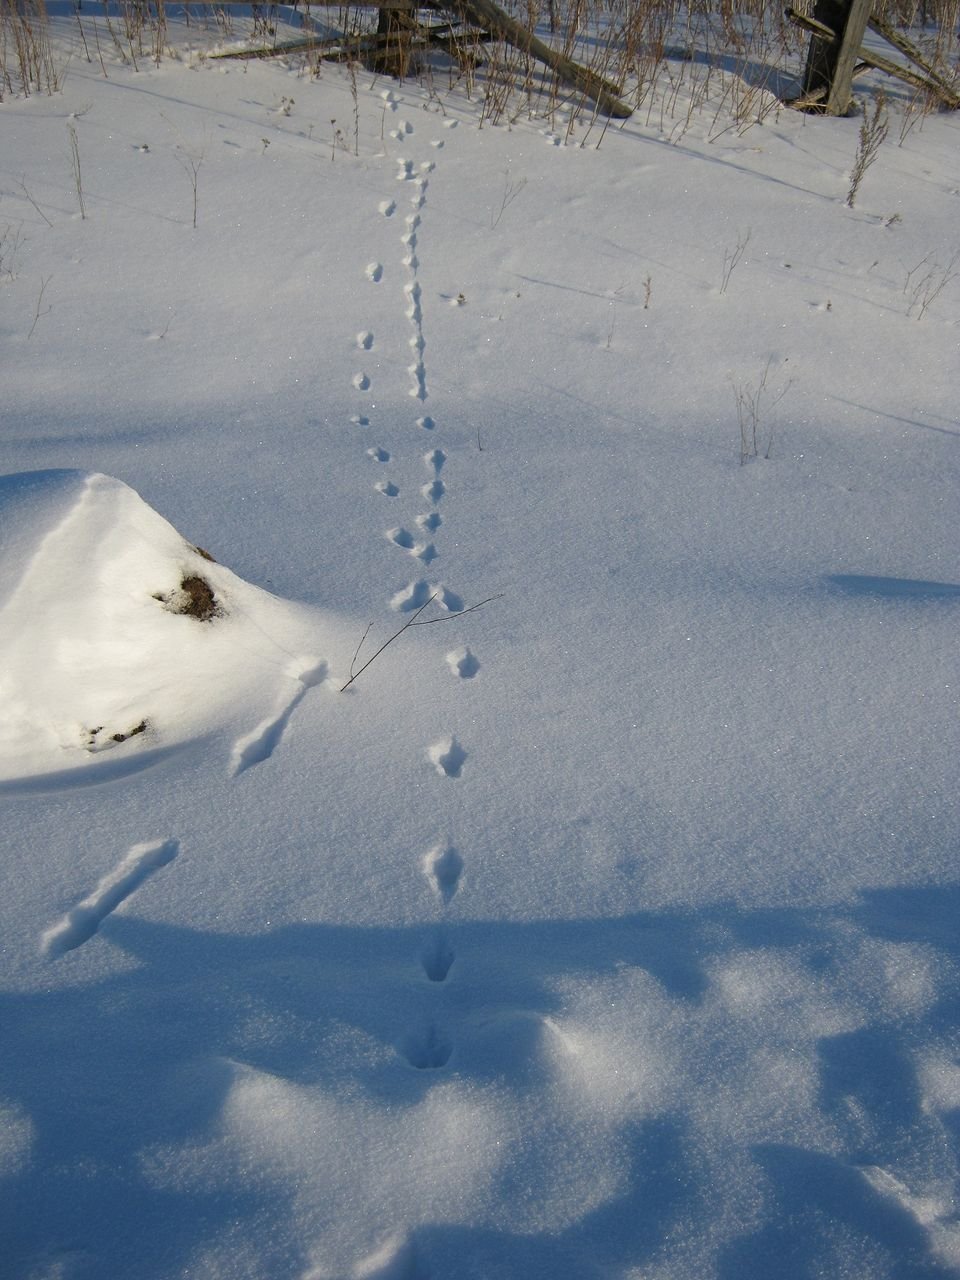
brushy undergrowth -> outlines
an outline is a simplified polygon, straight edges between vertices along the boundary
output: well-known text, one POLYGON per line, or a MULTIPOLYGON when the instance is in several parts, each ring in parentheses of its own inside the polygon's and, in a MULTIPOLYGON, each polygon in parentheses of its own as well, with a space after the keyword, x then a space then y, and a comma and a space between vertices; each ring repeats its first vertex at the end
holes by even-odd
MULTIPOLYGON (((447 93, 463 93, 480 104, 480 124, 508 124, 524 116, 547 120, 562 140, 598 145, 608 124, 590 98, 566 84, 517 44, 481 32, 455 0, 443 11, 420 12, 420 21, 435 28, 427 46, 402 14, 392 28, 375 9, 359 7, 300 9, 223 4, 172 6, 161 0, 106 0, 73 15, 85 58, 99 62, 105 75, 110 57, 137 66, 142 58, 157 62, 168 53, 168 22, 175 19, 210 35, 211 41, 242 37, 267 45, 300 38, 304 67, 318 75, 322 60, 334 52, 354 71, 361 62, 419 80, 440 104, 447 93)), ((710 112, 712 137, 758 124, 799 92, 809 35, 789 19, 781 0, 520 0, 506 0, 501 6, 530 33, 610 83, 626 104, 648 124, 677 140, 695 117, 710 112)), ((0 97, 56 92, 62 84, 65 62, 52 51, 45 0, 0 0, 0 97)), ((873 13, 905 33, 943 77, 956 83, 960 0, 933 0, 920 6, 910 0, 877 0, 873 13)), ((897 84, 898 103, 905 119, 919 120, 939 105, 929 94, 897 84)), ((811 14, 814 0, 797 0, 796 9, 811 14)))

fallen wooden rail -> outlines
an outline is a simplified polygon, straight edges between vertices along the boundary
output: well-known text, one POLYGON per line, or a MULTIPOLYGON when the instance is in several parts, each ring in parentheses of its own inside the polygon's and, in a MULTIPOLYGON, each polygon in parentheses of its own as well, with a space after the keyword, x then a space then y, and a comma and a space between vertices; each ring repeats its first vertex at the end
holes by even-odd
MULTIPOLYGON (((448 7, 439 3, 418 3, 414 0, 365 0, 353 7, 401 11, 405 14, 426 8, 474 25, 478 30, 455 37, 450 23, 444 24, 441 35, 432 35, 433 28, 405 23, 405 36, 413 46, 488 40, 492 32, 530 57, 550 68, 562 82, 576 89, 595 104, 601 113, 620 119, 630 117, 633 109, 620 99, 617 86, 547 45, 491 0, 452 0, 448 7)), ((313 52, 329 58, 339 56, 334 52, 342 47, 344 58, 383 52, 387 47, 382 32, 358 37, 342 36, 331 38, 304 37, 294 40, 259 45, 253 48, 223 51, 210 57, 240 59, 268 58, 294 52, 313 52)), ((310 7, 344 7, 340 0, 310 0, 310 7)), ((291 8, 296 6, 263 4, 258 8, 291 8)), ((224 0, 229 4, 240 0, 224 0)))

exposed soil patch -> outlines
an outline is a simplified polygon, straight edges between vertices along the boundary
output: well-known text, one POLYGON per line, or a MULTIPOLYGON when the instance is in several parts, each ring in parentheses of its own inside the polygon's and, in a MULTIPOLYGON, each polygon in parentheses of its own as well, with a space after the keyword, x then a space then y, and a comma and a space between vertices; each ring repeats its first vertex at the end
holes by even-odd
POLYGON ((86 731, 87 740, 85 745, 89 751, 101 751, 108 748, 113 744, 118 744, 145 732, 149 725, 144 718, 137 725, 123 732, 117 732, 101 737, 105 726, 98 726, 86 731))
POLYGON ((170 612, 191 617, 199 621, 207 621, 222 615, 223 611, 210 584, 200 575, 193 574, 184 576, 177 591, 168 594, 156 593, 153 598, 161 602, 170 612))

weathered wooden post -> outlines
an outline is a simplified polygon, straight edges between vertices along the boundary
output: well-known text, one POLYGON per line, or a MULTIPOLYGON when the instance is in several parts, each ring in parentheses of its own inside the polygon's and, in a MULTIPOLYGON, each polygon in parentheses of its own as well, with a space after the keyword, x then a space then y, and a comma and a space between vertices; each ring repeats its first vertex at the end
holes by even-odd
POLYGON ((803 88, 803 100, 811 102, 817 101, 825 114, 844 115, 849 112, 852 101, 852 82, 855 65, 871 12, 872 0, 816 0, 812 22, 823 28, 823 32, 813 31, 809 48, 803 88))
POLYGON ((374 70, 392 75, 402 81, 408 74, 410 67, 412 21, 410 12, 398 7, 387 7, 383 5, 379 11, 377 34, 379 38, 379 47, 371 60, 371 65, 374 70))

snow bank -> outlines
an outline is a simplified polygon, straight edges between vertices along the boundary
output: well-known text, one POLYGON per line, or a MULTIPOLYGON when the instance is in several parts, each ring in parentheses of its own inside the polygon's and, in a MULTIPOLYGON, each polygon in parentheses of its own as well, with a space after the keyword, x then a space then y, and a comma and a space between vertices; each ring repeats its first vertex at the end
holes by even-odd
POLYGON ((298 646, 323 639, 320 620, 246 583, 189 542, 124 483, 101 474, 49 470, 0 478, 0 650, 5 655, 0 681, 0 778, 10 780, 69 771, 88 777, 147 764, 162 749, 214 730, 252 690, 287 688, 293 695, 323 678, 326 666, 315 656, 304 656, 298 646))

